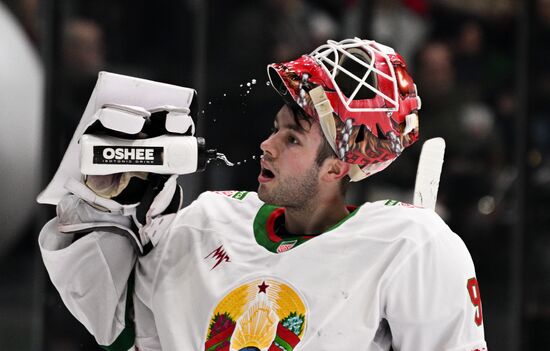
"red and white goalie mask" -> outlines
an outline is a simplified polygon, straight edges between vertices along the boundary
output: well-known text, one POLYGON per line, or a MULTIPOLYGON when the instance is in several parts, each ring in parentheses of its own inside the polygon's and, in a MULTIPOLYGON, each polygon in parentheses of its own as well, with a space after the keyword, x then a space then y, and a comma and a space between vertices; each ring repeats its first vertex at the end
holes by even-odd
POLYGON ((268 74, 272 85, 288 104, 297 104, 311 117, 319 122, 326 138, 340 159, 352 165, 349 175, 352 181, 357 181, 385 169, 403 150, 418 139, 418 114, 421 104, 414 82, 408 72, 404 59, 391 48, 373 41, 356 38, 339 42, 329 41, 309 54, 289 62, 268 65, 268 74))

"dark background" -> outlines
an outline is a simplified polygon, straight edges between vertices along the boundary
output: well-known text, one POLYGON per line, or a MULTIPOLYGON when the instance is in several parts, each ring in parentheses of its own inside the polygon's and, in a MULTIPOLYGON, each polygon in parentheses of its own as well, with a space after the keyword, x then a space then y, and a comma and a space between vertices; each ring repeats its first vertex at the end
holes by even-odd
MULTIPOLYGON (((241 166, 232 167, 212 166, 203 174, 182 177, 188 202, 204 189, 255 189, 259 164, 251 157, 260 153, 259 143, 268 135, 273 116, 282 102, 266 84, 265 65, 271 62, 293 59, 328 40, 357 36, 376 40, 395 47, 407 60, 423 101, 420 117, 422 139, 385 171, 351 187, 348 201, 355 203, 391 198, 410 202, 421 141, 440 135, 447 140, 446 160, 443 168, 437 211, 467 245, 475 263, 482 296, 486 339, 491 350, 541 350, 550 348, 550 117, 545 103, 550 100, 550 71, 546 62, 550 59, 550 0, 390 0, 307 1, 303 0, 208 1, 204 0, 117 1, 97 0, 4 0, 0 2, 13 17, 38 56, 44 76, 43 135, 41 183, 35 186, 42 189, 53 175, 88 100, 100 69, 195 88, 199 93, 199 108, 194 112, 199 134, 241 166), (245 84, 257 79, 249 90, 245 84)), ((13 218, 2 217, 2 226, 10 229, 0 247, 0 350, 97 350, 92 338, 66 310, 45 273, 36 243, 39 228, 55 213, 52 206, 31 206, 20 215, 28 220, 14 229, 9 226, 13 218)), ((25 132, 9 130, 9 119, 18 116, 0 116, 4 121, 1 133, 25 132)), ((9 205, 11 199, 2 199, 2 209, 9 205)))

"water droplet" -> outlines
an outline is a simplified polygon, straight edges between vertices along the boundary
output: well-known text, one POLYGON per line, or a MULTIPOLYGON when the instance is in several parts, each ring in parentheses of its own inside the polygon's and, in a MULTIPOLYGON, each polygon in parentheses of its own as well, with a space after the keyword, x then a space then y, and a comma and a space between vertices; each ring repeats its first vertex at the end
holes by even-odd
POLYGON ((211 101, 209 101, 208 104, 211 105, 211 101))
POLYGON ((248 161, 246 159, 242 162, 246 163, 248 161))
POLYGON ((240 84, 240 87, 243 87, 243 84, 240 84))
POLYGON ((267 86, 270 86, 271 84, 268 80, 266 83, 267 86))
POLYGON ((248 95, 250 91, 248 90, 246 92, 248 95))
POLYGON ((225 93, 222 95, 225 97, 228 95, 225 93))
POLYGON ((252 79, 252 84, 256 84, 257 80, 256 79, 252 79))
POLYGON ((218 119, 213 119, 213 122, 216 122, 217 120, 218 119))
POLYGON ((254 159, 255 161, 256 157, 255 154, 254 156, 253 154, 252 159, 254 159))
POLYGON ((224 161, 227 166, 234 166, 234 164, 228 160, 226 156, 222 153, 216 153, 216 159, 218 159, 224 161))
POLYGON ((241 162, 237 162, 237 165, 241 165, 241 162))
POLYGON ((260 155, 260 159, 263 159, 264 157, 264 155, 260 155))
POLYGON ((206 112, 203 110, 200 112, 203 114, 206 112))
POLYGON ((249 87, 251 86, 251 83, 249 82, 248 81, 246 85, 249 87))

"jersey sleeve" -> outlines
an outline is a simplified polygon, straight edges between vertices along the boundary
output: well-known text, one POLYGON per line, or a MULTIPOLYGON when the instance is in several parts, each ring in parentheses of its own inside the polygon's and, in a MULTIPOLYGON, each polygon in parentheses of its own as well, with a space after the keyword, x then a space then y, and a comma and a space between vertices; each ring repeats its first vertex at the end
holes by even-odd
POLYGON ((484 340, 483 319, 480 293, 475 274, 474 266, 469 253, 461 239, 455 234, 448 230, 437 234, 419 246, 405 258, 388 282, 385 306, 385 314, 392 333, 393 347, 396 351, 429 350, 464 351, 487 351, 486 344, 484 340))
POLYGON ((69 311, 78 319, 95 338, 98 343, 108 350, 128 350, 134 343, 135 333, 127 316, 128 309, 131 302, 131 278, 136 258, 136 254, 127 238, 107 232, 97 231, 91 233, 72 243, 72 235, 58 232, 57 227, 57 219, 54 218, 44 226, 39 236, 39 245, 43 260, 51 280, 69 311))

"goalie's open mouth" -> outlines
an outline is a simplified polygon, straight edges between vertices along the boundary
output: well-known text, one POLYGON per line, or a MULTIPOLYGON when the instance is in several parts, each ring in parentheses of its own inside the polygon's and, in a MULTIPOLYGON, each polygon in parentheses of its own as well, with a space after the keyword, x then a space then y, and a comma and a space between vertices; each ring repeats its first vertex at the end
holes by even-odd
POLYGON ((260 183, 264 183, 269 181, 275 178, 275 174, 267 167, 264 161, 262 161, 261 164, 261 169, 260 174, 258 178, 258 180, 260 183))
POLYGON ((274 176, 273 172, 267 169, 262 169, 261 174, 263 176, 267 178, 274 178, 274 176))

